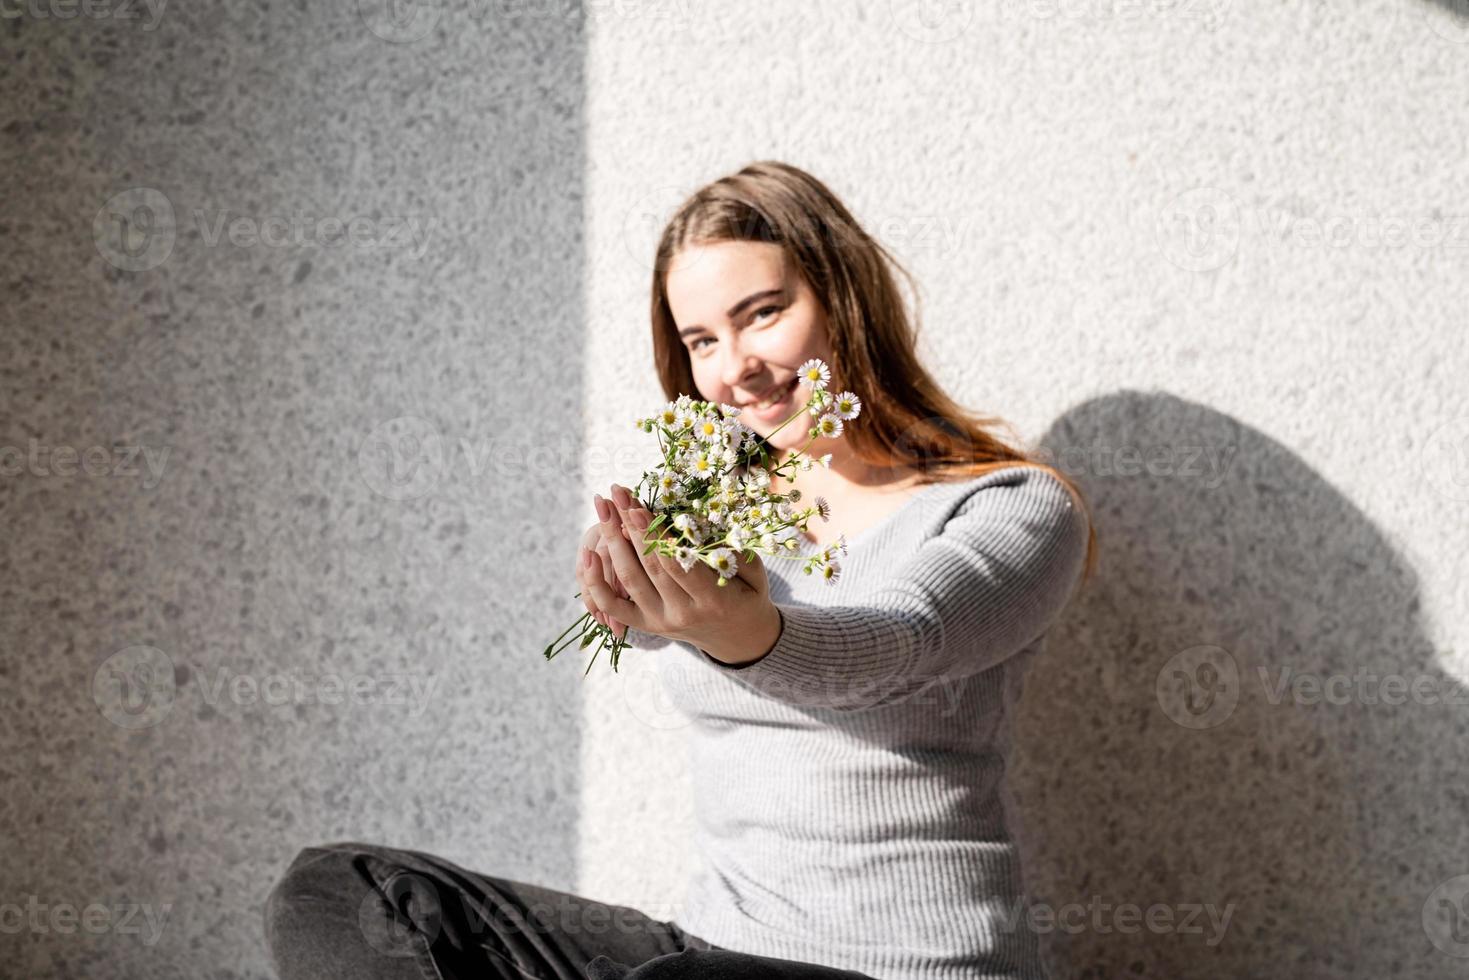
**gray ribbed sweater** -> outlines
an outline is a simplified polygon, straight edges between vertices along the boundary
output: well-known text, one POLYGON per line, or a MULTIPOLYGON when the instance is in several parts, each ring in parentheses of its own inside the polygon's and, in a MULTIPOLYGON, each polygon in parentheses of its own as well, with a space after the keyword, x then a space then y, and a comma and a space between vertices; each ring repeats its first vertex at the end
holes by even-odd
MULTIPOLYGON (((1059 480, 1043 470, 1018 465, 968 480, 927 485, 877 524, 850 537, 837 584, 802 574, 798 560, 765 558, 772 595, 785 623, 774 649, 754 664, 730 668, 682 640, 658 660, 658 673, 673 703, 689 717, 697 847, 703 864, 691 881, 679 926, 724 948, 851 969, 879 979, 1045 977, 1027 917, 1011 918, 1023 899, 1018 862, 1006 821, 1010 804, 1003 779, 1009 743, 1008 723, 1028 661, 1043 649, 1044 633, 1069 599, 1081 573, 1088 532, 1085 515, 1059 480)), ((635 648, 670 647, 664 637, 629 631, 635 648)))

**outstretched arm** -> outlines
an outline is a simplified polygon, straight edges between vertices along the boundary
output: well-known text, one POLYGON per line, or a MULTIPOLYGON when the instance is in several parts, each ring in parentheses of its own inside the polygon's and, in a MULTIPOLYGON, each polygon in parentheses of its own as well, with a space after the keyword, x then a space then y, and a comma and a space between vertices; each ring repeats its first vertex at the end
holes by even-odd
POLYGON ((990 668, 1027 646, 1048 628, 1070 598, 1084 561, 1089 529, 1085 514, 1062 482, 1045 471, 1026 466, 997 471, 982 479, 937 535, 923 542, 881 589, 863 598, 861 605, 820 606, 777 602, 784 624, 773 648, 762 659, 734 668, 708 657, 709 662, 764 695, 793 704, 847 710, 871 707, 900 700, 926 683, 961 678, 990 668))

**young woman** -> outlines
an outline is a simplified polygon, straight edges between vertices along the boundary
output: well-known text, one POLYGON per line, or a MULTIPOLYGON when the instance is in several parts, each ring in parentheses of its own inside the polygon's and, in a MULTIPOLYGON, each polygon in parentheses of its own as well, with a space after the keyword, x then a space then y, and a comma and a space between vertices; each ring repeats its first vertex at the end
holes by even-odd
POLYGON ((664 393, 735 405, 780 460, 796 450, 831 460, 794 476, 803 500, 826 497, 832 517, 809 528, 807 545, 840 549, 836 579, 799 575, 796 561, 748 562, 724 588, 710 569, 639 552, 650 514, 620 486, 595 502, 600 520, 584 536, 576 572, 589 612, 640 650, 671 646, 657 662, 665 686, 689 717, 701 866, 681 915, 669 921, 529 884, 467 871, 428 854, 355 843, 304 849, 269 899, 266 931, 283 980, 312 977, 722 977, 1032 978, 1045 976, 1025 908, 1004 780, 1010 721, 1027 663, 1043 648, 1044 634, 1095 563, 1095 536, 1083 499, 1066 477, 991 433, 998 420, 973 416, 948 398, 916 359, 916 335, 892 276, 898 265, 819 180, 790 165, 761 161, 696 191, 668 224, 657 247, 652 304, 654 348, 664 393), (840 437, 811 443, 802 419, 781 427, 810 397, 796 369, 813 357, 830 365, 830 390, 857 393, 862 412, 840 437), (532 910, 550 905, 567 911, 554 923, 532 910))

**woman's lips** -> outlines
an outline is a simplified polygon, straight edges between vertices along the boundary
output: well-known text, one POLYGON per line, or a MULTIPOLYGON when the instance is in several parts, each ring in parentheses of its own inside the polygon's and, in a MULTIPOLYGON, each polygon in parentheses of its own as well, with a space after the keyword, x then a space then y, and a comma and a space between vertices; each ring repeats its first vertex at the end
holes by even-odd
POLYGON ((780 411, 788 402, 795 387, 798 379, 793 378, 784 385, 785 391, 779 401, 763 409, 751 404, 748 408, 758 419, 767 420, 780 411))

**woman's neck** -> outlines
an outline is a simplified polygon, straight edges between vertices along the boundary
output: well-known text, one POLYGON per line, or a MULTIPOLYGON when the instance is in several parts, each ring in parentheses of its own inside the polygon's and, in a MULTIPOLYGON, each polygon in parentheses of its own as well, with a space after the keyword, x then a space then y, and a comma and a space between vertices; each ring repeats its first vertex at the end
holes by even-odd
MULTIPOLYGON (((808 470, 797 470, 788 481, 772 473, 771 490, 778 493, 786 493, 793 487, 800 490, 804 501, 817 495, 839 499, 844 496, 869 492, 884 493, 919 484, 919 471, 907 466, 873 464, 863 459, 838 440, 817 440, 806 455, 815 460, 829 451, 832 455, 830 467, 814 465, 808 470), (830 443, 825 449, 820 446, 823 441, 830 443)), ((782 462, 789 459, 793 453, 783 452, 778 456, 782 462)))

